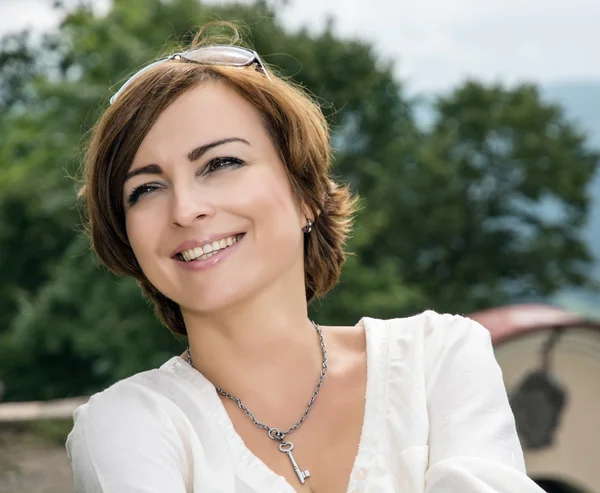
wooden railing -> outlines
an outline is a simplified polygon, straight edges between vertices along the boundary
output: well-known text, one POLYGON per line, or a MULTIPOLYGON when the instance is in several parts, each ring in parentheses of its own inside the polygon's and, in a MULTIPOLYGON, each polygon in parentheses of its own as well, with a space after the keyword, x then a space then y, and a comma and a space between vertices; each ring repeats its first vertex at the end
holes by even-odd
POLYGON ((47 401, 41 401, 21 402, 15 403, 11 402, 5 403, 0 403, 0 424, 13 424, 22 423, 30 421, 50 419, 67 419, 71 418, 74 411, 78 406, 87 402, 88 397, 78 397, 74 398, 62 399, 47 401))

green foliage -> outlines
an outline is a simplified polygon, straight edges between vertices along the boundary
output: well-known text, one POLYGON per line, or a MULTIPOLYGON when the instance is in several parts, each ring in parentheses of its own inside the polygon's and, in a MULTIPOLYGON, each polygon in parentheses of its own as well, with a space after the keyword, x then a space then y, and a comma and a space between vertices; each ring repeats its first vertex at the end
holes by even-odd
POLYGON ((450 95, 438 99, 436 120, 431 131, 426 134, 413 164, 404 168, 403 182, 411 185, 400 196, 391 192, 387 199, 393 203, 397 223, 403 228, 391 228, 390 243, 405 248, 397 252, 401 258, 415 260, 406 266, 405 279, 409 284, 418 284, 430 295, 434 306, 451 311, 469 311, 518 299, 549 295, 566 286, 586 286, 590 256, 581 239, 581 230, 587 216, 589 197, 587 186, 597 166, 599 155, 586 149, 585 135, 567 122, 560 108, 542 102, 535 87, 525 84, 510 90, 499 86, 486 87, 474 82, 467 82, 450 95), (410 243, 401 239, 408 232, 411 238, 410 243))
POLYGON ((586 149, 585 137, 565 119, 560 108, 542 103, 534 87, 486 87, 471 81, 437 102, 435 125, 426 133, 415 126, 411 108, 389 64, 379 59, 369 43, 336 37, 329 26, 319 33, 285 32, 274 10, 261 1, 251 5, 207 6, 195 0, 114 0, 111 10, 101 17, 85 6, 65 11, 61 27, 38 42, 26 33, 6 37, 0 44, 0 273, 0 378, 7 383, 7 400, 44 399, 92 392, 135 372, 158 365, 184 348, 183 343, 160 327, 134 281, 116 278, 97 266, 80 231, 74 180, 85 137, 117 86, 133 71, 155 57, 191 40, 198 26, 216 18, 242 21, 247 27, 247 39, 265 59, 318 96, 332 125, 336 174, 361 194, 362 205, 342 282, 326 300, 315 302, 311 312, 321 323, 354 324, 361 316, 394 317, 428 308, 464 312, 529 296, 547 295, 565 286, 585 286, 589 255, 579 236, 589 206, 586 185, 597 166, 598 156, 586 149))

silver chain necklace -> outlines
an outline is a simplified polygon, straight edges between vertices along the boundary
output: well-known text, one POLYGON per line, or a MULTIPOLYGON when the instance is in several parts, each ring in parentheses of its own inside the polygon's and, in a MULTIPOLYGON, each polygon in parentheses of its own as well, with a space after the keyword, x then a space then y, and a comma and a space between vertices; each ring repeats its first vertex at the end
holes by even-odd
MULTIPOLYGON (((223 396, 235 402, 253 422, 258 428, 267 430, 267 433, 270 439, 280 442, 279 446, 279 450, 287 455, 298 478, 301 484, 305 484, 305 479, 310 477, 310 472, 307 470, 302 471, 297 464, 292 454, 294 446, 291 442, 285 440, 286 435, 290 434, 294 431, 305 421, 320 390, 328 368, 328 361, 326 347, 323 335, 320 326, 314 322, 311 322, 316 330, 319 337, 323 356, 322 369, 318 382, 310 400, 304 412, 299 420, 291 427, 287 430, 282 432, 277 428, 269 426, 257 420, 251 411, 245 406, 241 400, 230 393, 222 390, 220 387, 215 387, 217 392, 223 396)), ((187 359, 190 366, 194 368, 189 345, 187 351, 187 359)))

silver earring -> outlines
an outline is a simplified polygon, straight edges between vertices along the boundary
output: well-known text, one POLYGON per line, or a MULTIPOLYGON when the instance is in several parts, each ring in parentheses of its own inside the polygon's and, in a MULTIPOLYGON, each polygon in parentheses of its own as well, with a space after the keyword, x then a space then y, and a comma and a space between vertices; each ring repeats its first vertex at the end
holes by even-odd
POLYGON ((307 224, 306 226, 302 228, 302 231, 307 234, 311 232, 313 223, 312 222, 310 219, 307 219, 307 224))

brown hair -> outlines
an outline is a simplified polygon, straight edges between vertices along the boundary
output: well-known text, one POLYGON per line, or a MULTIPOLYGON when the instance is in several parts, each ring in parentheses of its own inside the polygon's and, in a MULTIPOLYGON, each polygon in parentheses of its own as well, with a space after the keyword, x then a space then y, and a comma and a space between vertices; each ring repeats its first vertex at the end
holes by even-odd
MULTIPOLYGON (((152 302, 161 321, 175 334, 186 335, 186 329, 178 304, 164 296, 145 277, 130 246, 126 232, 122 191, 125 176, 143 139, 164 109, 186 91, 206 81, 219 81, 229 85, 261 112, 267 130, 286 168, 294 192, 315 218, 312 232, 305 237, 305 289, 308 302, 327 293, 338 281, 345 258, 343 247, 350 230, 352 217, 357 200, 346 187, 338 186, 330 176, 331 154, 328 125, 318 104, 302 89, 270 72, 270 79, 259 71, 219 66, 211 66, 176 60, 164 62, 139 75, 104 113, 93 130, 85 158, 83 184, 79 195, 84 201, 87 214, 86 223, 94 250, 102 262, 113 272, 135 278, 152 302)), ((202 44, 214 44, 212 39, 205 39, 202 44)), ((199 45, 198 35, 191 48, 199 45)))

